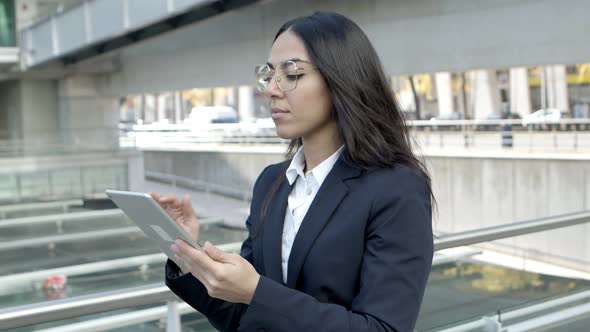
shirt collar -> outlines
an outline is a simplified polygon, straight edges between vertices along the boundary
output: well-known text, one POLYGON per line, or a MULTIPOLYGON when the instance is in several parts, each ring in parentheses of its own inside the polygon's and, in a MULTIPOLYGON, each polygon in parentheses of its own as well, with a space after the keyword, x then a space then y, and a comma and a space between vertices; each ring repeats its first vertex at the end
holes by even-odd
MULTIPOLYGON (((341 154, 344 147, 343 144, 339 149, 313 169, 311 172, 320 187, 321 185, 337 161, 341 154)), ((304 147, 302 145, 295 154, 291 161, 290 165, 286 172, 286 176, 288 180, 290 185, 293 185, 298 176, 305 178, 305 175, 303 171, 305 161, 305 157, 303 152, 304 147)))

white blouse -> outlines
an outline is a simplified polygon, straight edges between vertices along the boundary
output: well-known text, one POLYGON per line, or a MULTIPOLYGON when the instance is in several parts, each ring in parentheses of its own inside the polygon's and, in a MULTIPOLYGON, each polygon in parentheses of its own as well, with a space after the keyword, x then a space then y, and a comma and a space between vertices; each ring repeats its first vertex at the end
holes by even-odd
POLYGON ((283 283, 287 282, 288 263, 291 250, 294 240, 304 218, 320 187, 327 176, 340 156, 344 147, 343 145, 333 154, 313 169, 304 174, 303 170, 305 166, 305 159, 302 146, 296 153, 293 158, 289 167, 286 172, 286 176, 292 188, 288 198, 288 205, 286 211, 282 237, 282 267, 283 283))

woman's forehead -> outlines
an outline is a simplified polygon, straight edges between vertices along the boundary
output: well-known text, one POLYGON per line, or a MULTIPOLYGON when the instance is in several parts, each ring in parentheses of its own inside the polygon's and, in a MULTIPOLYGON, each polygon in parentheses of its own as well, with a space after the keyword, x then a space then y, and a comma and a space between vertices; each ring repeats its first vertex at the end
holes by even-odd
POLYGON ((278 37, 271 48, 268 60, 268 64, 275 66, 280 63, 290 60, 298 60, 309 61, 309 57, 303 41, 296 35, 290 31, 286 31, 278 37))

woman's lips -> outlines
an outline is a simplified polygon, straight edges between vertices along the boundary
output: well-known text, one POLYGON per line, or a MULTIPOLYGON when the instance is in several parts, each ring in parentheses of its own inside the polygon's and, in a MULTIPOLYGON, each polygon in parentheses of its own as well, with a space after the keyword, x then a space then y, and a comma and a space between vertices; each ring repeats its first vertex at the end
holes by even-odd
POLYGON ((273 119, 273 120, 282 118, 283 117, 287 115, 290 112, 279 108, 272 108, 271 111, 271 116, 273 119))

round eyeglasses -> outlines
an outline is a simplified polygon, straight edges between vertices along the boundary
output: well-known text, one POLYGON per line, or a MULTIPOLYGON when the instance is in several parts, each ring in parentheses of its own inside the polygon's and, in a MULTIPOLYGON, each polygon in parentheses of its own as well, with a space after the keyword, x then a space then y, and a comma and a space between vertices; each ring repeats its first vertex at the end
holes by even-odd
MULTIPOLYGON (((270 83, 273 76, 280 90, 285 91, 289 91, 295 89, 299 78, 304 75, 304 71, 308 69, 308 68, 302 68, 298 66, 296 61, 292 60, 288 60, 278 64, 276 69, 274 69, 268 64, 259 65, 255 67, 256 83, 257 89, 262 93, 270 83)), ((311 63, 310 62, 302 60, 296 60, 299 62, 311 63)), ((317 70, 317 68, 309 68, 311 70, 317 70)))

